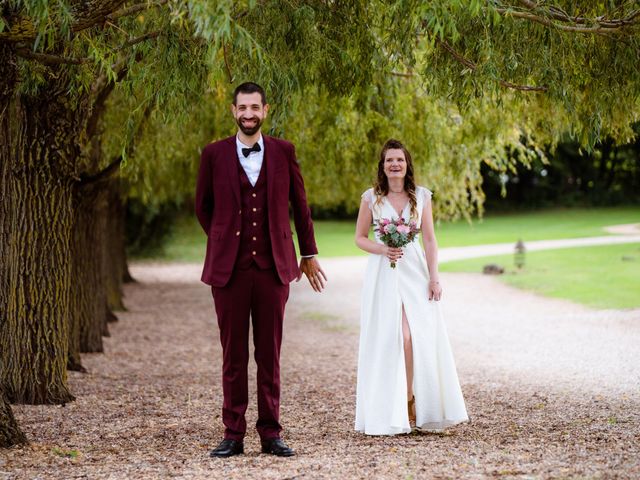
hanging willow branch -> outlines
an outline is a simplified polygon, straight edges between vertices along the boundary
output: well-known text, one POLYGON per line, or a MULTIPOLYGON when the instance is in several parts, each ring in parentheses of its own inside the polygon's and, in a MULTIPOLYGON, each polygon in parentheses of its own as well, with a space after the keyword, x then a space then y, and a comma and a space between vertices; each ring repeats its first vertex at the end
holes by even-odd
MULTIPOLYGON (((48 65, 75 64, 84 64, 94 62, 95 59, 88 57, 67 57, 50 54, 41 53, 32 51, 28 48, 24 47, 20 47, 15 50, 17 55, 28 59, 35 60, 43 64, 48 65)), ((128 40, 118 47, 113 50, 113 52, 119 52, 144 41, 147 40, 156 38, 161 35, 162 31, 153 31, 128 40)))
POLYGON ((223 56, 225 67, 225 68, 228 78, 229 83, 233 83, 234 77, 232 73, 228 58, 227 51, 226 42, 223 41, 222 44, 223 56))
POLYGON ((135 14, 141 11, 149 10, 149 9, 157 7, 162 6, 168 3, 168 0, 161 0, 151 3, 147 2, 131 6, 115 12, 111 14, 107 15, 105 19, 112 21, 117 19, 135 14))
MULTIPOLYGON (((472 71, 476 71, 478 67, 477 64, 466 58, 456 51, 449 43, 444 40, 440 40, 436 35, 435 39, 436 43, 446 51, 457 61, 472 71)), ((497 79, 498 83, 502 86, 506 88, 522 91, 526 91, 543 92, 549 89, 545 86, 534 86, 517 84, 501 79, 497 79)))
MULTIPOLYGON (((122 154, 114 158, 107 167, 100 171, 91 175, 84 173, 79 176, 79 182, 82 187, 86 185, 106 180, 119 171, 122 162, 124 158, 122 154)), ((135 131, 129 139, 125 148, 125 153, 127 157, 134 155, 136 146, 143 134, 149 119, 156 105, 155 99, 147 104, 135 131)))
MULTIPOLYGON (((144 3, 138 4, 118 10, 118 8, 125 2, 122 0, 116 1, 107 1, 100 4, 100 8, 78 12, 76 12, 77 20, 70 25, 70 31, 76 33, 97 26, 108 25, 118 19, 137 14, 139 12, 166 5, 169 0, 161 0, 151 3, 144 3)), ((27 18, 18 18, 8 22, 8 29, 0 33, 0 42, 8 42, 13 43, 31 41, 35 40, 37 34, 36 29, 32 21, 27 18)), ((75 63, 73 62, 58 62, 61 63, 75 63)))

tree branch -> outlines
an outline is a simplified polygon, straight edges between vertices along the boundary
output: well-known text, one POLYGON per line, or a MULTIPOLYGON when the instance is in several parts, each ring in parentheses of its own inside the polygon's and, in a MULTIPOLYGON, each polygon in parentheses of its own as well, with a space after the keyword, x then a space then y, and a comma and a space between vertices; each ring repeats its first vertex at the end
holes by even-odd
MULTIPOLYGON (((159 0, 153 3, 142 3, 118 10, 126 0, 104 0, 101 2, 85 2, 89 7, 82 11, 74 13, 76 17, 76 21, 70 26, 70 30, 75 33, 100 25, 104 25, 106 22, 133 15, 143 11, 162 6, 167 4, 169 0, 159 0), (95 3, 100 5, 95 9, 95 3)), ((0 42, 22 42, 35 40, 37 33, 31 20, 27 18, 18 18, 4 31, 0 33, 0 42)))
POLYGON ((415 76, 415 74, 411 72, 402 72, 392 71, 389 73, 393 76, 395 76, 403 78, 414 78, 415 76))
MULTIPOLYGON (((456 51, 448 42, 441 40, 436 35, 435 39, 436 43, 444 49, 457 61, 472 71, 476 71, 478 67, 475 63, 469 60, 456 51)), ((549 89, 545 86, 538 86, 522 85, 499 79, 498 78, 498 83, 502 86, 506 88, 522 91, 530 91, 543 92, 549 89)))
MULTIPOLYGON (((24 58, 35 60, 43 64, 48 65, 75 64, 84 64, 94 62, 95 60, 89 57, 67 57, 30 51, 30 48, 22 47, 16 49, 16 54, 24 58)), ((153 31, 128 40, 120 46, 114 49, 113 52, 118 52, 149 39, 156 38, 161 35, 162 31, 153 31)))
POLYGON ((545 86, 535 86, 516 84, 501 79, 498 80, 499 84, 506 88, 523 91, 545 92, 549 89, 545 86))
POLYGON ((95 94, 95 100, 92 105, 91 114, 87 121, 85 130, 87 138, 91 139, 97 132, 99 120, 102 116, 105 110, 105 105, 106 101, 114 89, 117 83, 122 81, 125 78, 129 71, 128 64, 123 60, 120 62, 121 66, 116 73, 116 80, 113 82, 106 82, 106 76, 102 76, 95 82, 92 88, 95 94))
POLYGON ((81 174, 79 182, 81 186, 85 186, 103 180, 110 178, 113 174, 119 170, 120 165, 123 160, 122 154, 113 160, 108 166, 99 172, 93 175, 89 175, 81 174))
MULTIPOLYGON (((245 10, 243 11, 238 13, 234 16, 234 20, 238 21, 249 14, 249 10, 245 10)), ((259 9, 259 8, 264 6, 265 2, 265 0, 259 0, 256 4, 254 8, 255 9, 259 9)))
POLYGON ((15 50, 16 54, 21 57, 32 60, 34 60, 45 65, 54 66, 52 65, 73 64, 83 64, 92 60, 87 57, 66 57, 57 55, 34 52, 30 49, 25 47, 20 47, 15 50))
POLYGON ((223 41, 222 46, 223 52, 223 56, 225 67, 228 77, 229 83, 233 83, 234 78, 228 61, 227 54, 226 46, 226 42, 223 41))
MULTIPOLYGON (((557 20, 581 25, 590 24, 597 24, 607 28, 617 28, 638 23, 640 22, 636 20, 640 15, 640 10, 633 10, 630 14, 623 18, 607 20, 605 15, 590 19, 586 17, 571 16, 559 7, 553 6, 549 6, 548 14, 552 18, 557 20)), ((519 3, 529 10, 533 10, 541 8, 534 0, 519 0, 519 3)))
POLYGON ((129 47, 142 42, 146 40, 156 38, 162 34, 161 30, 157 30, 142 35, 134 38, 127 41, 123 44, 115 49, 115 52, 121 51, 129 47))
POLYGON ((504 16, 509 16, 523 19, 558 29, 562 31, 575 33, 605 35, 613 33, 623 33, 625 28, 640 24, 640 10, 634 10, 630 14, 623 18, 607 20, 605 16, 602 16, 591 19, 584 17, 573 17, 556 7, 551 7, 545 12, 546 16, 541 15, 534 13, 542 8, 535 2, 531 0, 519 0, 519 2, 527 11, 525 12, 503 7, 497 7, 496 11, 504 16), (573 25, 567 25, 568 22, 573 25))
MULTIPOLYGON (((81 174, 80 176, 79 183, 81 187, 110 178, 113 174, 119 170, 120 165, 123 160, 123 156, 119 154, 109 165, 99 172, 93 175, 81 174)), ((141 137, 147 122, 155 106, 155 101, 150 101, 146 106, 136 130, 129 140, 129 141, 125 148, 126 155, 130 156, 134 154, 136 143, 141 137)))
POLYGON ((168 3, 168 0, 160 0, 156 2, 151 4, 146 2, 128 7, 110 14, 105 17, 107 21, 108 20, 113 21, 117 19, 135 14, 141 11, 144 11, 156 7, 162 6, 168 3))
POLYGON ((139 123, 135 132, 130 139, 129 143, 126 147, 126 152, 127 156, 131 156, 135 153, 136 142, 139 140, 143 133, 149 118, 154 109, 156 105, 156 101, 155 98, 147 104, 141 118, 139 123))

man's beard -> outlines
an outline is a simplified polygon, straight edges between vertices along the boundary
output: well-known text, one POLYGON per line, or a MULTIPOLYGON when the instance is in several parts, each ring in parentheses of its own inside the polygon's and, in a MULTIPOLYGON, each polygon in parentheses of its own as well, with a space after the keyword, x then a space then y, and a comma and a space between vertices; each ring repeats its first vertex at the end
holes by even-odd
MULTIPOLYGON (((255 117, 251 118, 256 120, 256 122, 255 126, 251 127, 245 127, 242 123, 243 118, 236 119, 237 124, 240 129, 245 135, 250 136, 254 135, 256 133, 260 130, 262 124, 262 120, 261 119, 257 117, 255 117)), ((248 119, 243 119, 246 120, 250 120, 248 119)))

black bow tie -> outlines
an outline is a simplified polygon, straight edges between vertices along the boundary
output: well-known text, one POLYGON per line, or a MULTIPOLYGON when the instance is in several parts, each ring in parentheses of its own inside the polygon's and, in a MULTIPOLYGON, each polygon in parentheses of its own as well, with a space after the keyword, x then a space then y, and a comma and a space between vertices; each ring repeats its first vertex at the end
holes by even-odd
POLYGON ((249 156, 251 152, 260 152, 261 150, 259 143, 255 143, 252 148, 242 148, 242 152, 245 158, 249 156))

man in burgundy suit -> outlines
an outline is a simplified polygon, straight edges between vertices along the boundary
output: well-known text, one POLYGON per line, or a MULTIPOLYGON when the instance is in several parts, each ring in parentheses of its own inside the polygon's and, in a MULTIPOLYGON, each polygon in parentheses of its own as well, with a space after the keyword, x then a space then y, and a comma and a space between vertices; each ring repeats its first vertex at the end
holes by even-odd
POLYGON ((279 407, 280 389, 279 362, 285 304, 289 295, 289 283, 305 274, 316 291, 321 292, 327 279, 315 256, 317 252, 311 219, 299 166, 291 143, 261 134, 260 129, 269 109, 263 88, 254 83, 244 83, 235 89, 232 110, 239 129, 236 135, 207 145, 202 152, 196 190, 195 213, 208 238, 202 281, 211 286, 218 322, 223 353, 223 422, 225 426, 224 440, 210 454, 214 457, 227 457, 244 452, 243 440, 246 430, 245 413, 248 403, 249 321, 251 317, 257 367, 258 416, 257 429, 261 439, 262 452, 282 456, 291 456, 295 453, 280 439, 279 407), (292 207, 301 257, 300 267, 297 263, 289 217, 289 203, 292 207))

